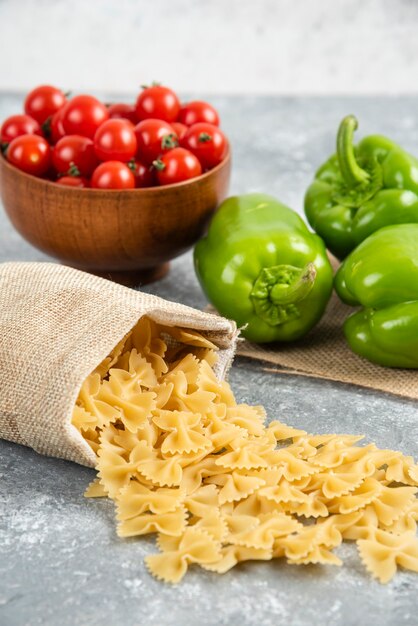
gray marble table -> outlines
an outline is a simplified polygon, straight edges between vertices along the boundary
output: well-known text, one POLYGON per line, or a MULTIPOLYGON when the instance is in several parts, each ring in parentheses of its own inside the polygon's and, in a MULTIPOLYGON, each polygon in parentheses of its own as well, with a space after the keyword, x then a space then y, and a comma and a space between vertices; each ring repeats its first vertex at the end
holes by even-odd
MULTIPOLYGON (((343 545, 337 552, 344 561, 344 568, 289 566, 282 562, 244 564, 221 577, 193 568, 178 587, 165 586, 149 576, 142 561, 145 555, 155 551, 153 539, 119 540, 115 533, 113 504, 109 501, 84 499, 82 494, 95 472, 63 461, 41 457, 27 448, 0 441, 0 626, 8 626, 224 626, 355 626, 373 623, 382 626, 416 626, 418 622, 418 576, 401 571, 390 585, 381 586, 364 572, 354 545, 343 545)), ((336 126, 343 115, 352 112, 359 116, 361 133, 385 132, 418 154, 418 100, 414 98, 279 98, 226 97, 211 99, 219 109, 234 150, 233 193, 255 190, 270 192, 300 211, 304 191, 317 165, 333 149, 336 126)), ((398 398, 350 386, 305 378, 264 373, 260 364, 237 358, 229 379, 240 401, 265 404, 270 418, 277 418, 311 431, 364 433, 381 446, 398 449, 418 457, 418 405, 398 398)), ((190 253, 173 262, 170 275, 145 290, 202 309, 206 304, 193 273, 190 253)), ((50 260, 21 239, 0 209, 0 260, 50 260)), ((19 109, 21 98, 13 93, 0 95, 0 120, 19 109)))

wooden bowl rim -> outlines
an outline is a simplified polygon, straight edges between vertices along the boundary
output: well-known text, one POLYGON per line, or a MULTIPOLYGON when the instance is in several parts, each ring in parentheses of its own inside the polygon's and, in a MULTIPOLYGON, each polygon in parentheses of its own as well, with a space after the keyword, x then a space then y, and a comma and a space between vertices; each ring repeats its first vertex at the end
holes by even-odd
POLYGON ((8 162, 4 154, 1 155, 3 165, 8 169, 15 172, 22 177, 36 180, 38 183, 53 187, 55 189, 71 193, 110 194, 155 194, 162 193, 174 189, 179 189, 183 187, 190 186, 213 176, 231 162, 231 150, 228 144, 227 153, 222 161, 215 167, 194 178, 176 183, 168 185, 130 189, 108 189, 73 187, 57 184, 56 182, 41 178, 25 172, 8 162))

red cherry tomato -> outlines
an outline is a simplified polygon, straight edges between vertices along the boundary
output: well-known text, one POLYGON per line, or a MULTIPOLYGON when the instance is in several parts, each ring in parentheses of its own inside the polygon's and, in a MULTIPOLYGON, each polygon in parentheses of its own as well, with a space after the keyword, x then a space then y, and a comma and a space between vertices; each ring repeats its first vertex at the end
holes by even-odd
POLYGON ((220 122, 218 113, 214 107, 208 103, 203 101, 193 101, 188 103, 187 103, 181 107, 178 118, 178 122, 182 123, 188 126, 201 122, 204 122, 219 126, 220 122))
POLYGON ((182 146, 190 151, 198 158, 204 169, 210 169, 216 166, 225 158, 228 147, 228 143, 226 138, 222 131, 217 127, 213 125, 205 123, 197 123, 190 127, 187 132, 182 141, 182 146))
MULTIPOLYGON (((49 128, 47 128, 48 133, 49 133, 48 137, 49 141, 54 146, 59 140, 65 136, 65 130, 63 124, 63 115, 65 111, 65 105, 51 117, 49 123, 49 128)), ((48 122, 45 123, 48 124, 48 122)))
POLYGON ((101 124, 108 119, 109 115, 108 109, 97 99, 89 95, 79 95, 70 100, 65 108, 62 121, 65 133, 69 135, 80 135, 88 137, 92 139, 96 131, 101 124))
POLYGON ((98 166, 93 173, 91 181, 92 188, 109 189, 131 189, 135 188, 135 177, 133 173, 126 164, 119 161, 107 161, 98 166))
POLYGON ((179 140, 180 141, 182 140, 186 133, 188 129, 188 127, 184 124, 177 122, 173 122, 171 125, 173 129, 179 140))
POLYGON ((142 188, 155 186, 156 182, 155 173, 154 169, 151 168, 138 161, 131 161, 128 166, 134 174, 135 180, 135 188, 142 188))
POLYGON ((135 105, 133 105, 122 103, 116 103, 108 106, 109 118, 112 119, 127 119, 133 123, 133 124, 137 124, 138 120, 136 114, 136 109, 135 105))
POLYGON ((67 102, 66 97, 62 91, 55 87, 47 85, 42 85, 30 91, 26 97, 24 104, 24 109, 26 114, 34 118, 39 124, 43 124, 46 120, 62 107, 67 102))
POLYGON ((9 144, 6 155, 9 162, 24 172, 37 176, 42 176, 49 170, 51 159, 51 150, 49 144, 44 138, 37 135, 23 135, 16 138, 9 144))
POLYGON ((52 152, 53 165, 58 173, 66 174, 71 171, 72 173, 80 175, 84 177, 90 177, 97 166, 99 162, 95 152, 93 140, 77 135, 68 135, 58 141, 52 152))
POLYGON ((89 187, 87 179, 79 176, 64 176, 57 179, 56 182, 57 184, 67 186, 79 188, 85 188, 89 187))
POLYGON ((135 156, 137 149, 137 141, 133 125, 127 119, 109 119, 98 128, 94 137, 94 145, 96 154, 101 161, 120 161, 125 162, 129 161, 135 156))
POLYGON ((178 98, 174 91, 166 87, 158 85, 144 88, 137 98, 136 105, 136 114, 139 121, 151 118, 163 120, 167 122, 171 122, 176 120, 180 109, 180 103, 178 98))
POLYGON ((202 172, 202 168, 198 159, 189 151, 183 148, 174 148, 161 156, 157 161, 154 161, 158 182, 162 185, 177 183, 199 176, 202 172))
POLYGON ((4 121, 0 130, 0 143, 5 144, 9 143, 14 139, 19 136, 27 134, 34 134, 42 136, 42 131, 38 122, 30 116, 22 114, 11 116, 4 121))
POLYGON ((146 164, 151 165, 154 160, 158 158, 161 153, 174 147, 178 144, 177 137, 171 125, 161 120, 155 119, 148 119, 140 122, 135 128, 135 132, 137 140, 138 154, 138 158, 146 164))

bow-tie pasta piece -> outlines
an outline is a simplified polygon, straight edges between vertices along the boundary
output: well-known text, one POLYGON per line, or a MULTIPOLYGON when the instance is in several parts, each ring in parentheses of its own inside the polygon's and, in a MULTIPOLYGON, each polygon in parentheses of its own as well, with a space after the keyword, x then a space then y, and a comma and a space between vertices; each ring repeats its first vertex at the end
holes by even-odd
POLYGON ((225 573, 241 562, 252 560, 272 560, 272 550, 268 549, 247 548, 247 547, 231 545, 228 545, 220 548, 221 558, 216 562, 208 564, 200 564, 204 569, 221 574, 225 573))
POLYGON ((99 374, 95 373, 88 376, 84 382, 80 390, 76 406, 81 407, 95 419, 95 422, 89 418, 89 427, 93 426, 100 429, 118 419, 120 414, 119 409, 104 401, 100 398, 100 394, 102 387, 102 381, 99 374))
POLYGON ((359 511, 360 515, 355 523, 342 530, 343 539, 354 540, 368 538, 379 525, 379 521, 375 511, 372 506, 369 505, 359 511))
POLYGON ((216 464, 217 456, 208 455, 193 464, 186 466, 182 473, 181 486, 188 495, 194 493, 202 484, 204 480, 212 476, 219 474, 219 468, 216 464))
POLYGON ((150 533, 160 532, 168 535, 179 536, 183 533, 186 527, 186 511, 183 505, 179 505, 175 510, 167 513, 161 513, 157 514, 149 513, 144 513, 128 519, 120 521, 118 525, 117 532, 118 536, 123 537, 130 537, 142 535, 150 533))
POLYGON ((258 406, 252 407, 240 404, 235 406, 229 406, 226 413, 225 420, 228 423, 236 426, 247 431, 249 435, 258 436, 262 436, 266 434, 266 430, 264 424, 266 417, 264 409, 258 406))
POLYGON ((273 420, 268 426, 268 430, 272 432, 275 438, 278 442, 289 440, 299 437, 303 437, 307 435, 306 431, 294 428, 287 425, 276 420, 273 420))
POLYGON ((115 347, 110 353, 94 371, 94 373, 98 373, 101 378, 105 378, 109 371, 111 367, 117 363, 119 359, 126 349, 126 345, 131 335, 131 331, 125 335, 125 336, 115 347))
POLYGON ((387 462, 386 477, 390 482, 402 483, 406 485, 418 486, 418 465, 414 463, 413 457, 405 457, 399 454, 387 462))
POLYGON ((120 521, 130 519, 147 511, 157 514, 168 513, 173 511, 179 507, 183 500, 183 492, 178 488, 149 488, 136 481, 131 480, 119 493, 117 497, 117 519, 120 521))
POLYGON ((281 479, 280 483, 274 486, 270 486, 264 487, 259 490, 259 495, 268 500, 278 503, 286 503, 291 502, 300 503, 309 502, 310 496, 309 494, 305 493, 300 489, 296 487, 291 483, 284 479, 281 479))
MULTIPOLYGON (((260 496, 258 489, 256 492, 245 498, 237 502, 232 502, 234 515, 250 515, 258 518, 262 515, 275 512, 286 512, 283 505, 265 499, 260 496)), ((227 504, 222 506, 227 506, 227 504)))
POLYGON ((162 487, 175 487, 180 485, 182 478, 183 472, 178 455, 166 460, 159 455, 159 450, 150 448, 145 442, 141 442, 132 452, 131 455, 135 469, 139 475, 152 482, 155 486, 162 487))
POLYGON ((222 543, 225 539, 228 533, 228 529, 225 521, 218 507, 215 507, 202 518, 197 521, 193 518, 189 520, 189 524, 196 528, 202 529, 218 542, 222 543))
POLYGON ((144 392, 140 390, 136 392, 131 389, 129 385, 123 385, 120 391, 118 389, 120 380, 115 384, 111 376, 110 379, 102 382, 97 398, 105 404, 114 408, 118 413, 119 418, 127 429, 132 432, 136 432, 145 422, 150 415, 152 410, 155 409, 155 402, 156 394, 150 391, 144 392))
POLYGON ((161 324, 159 328, 162 335, 166 334, 180 344, 183 344, 187 346, 217 350, 217 346, 206 337, 196 330, 177 327, 172 327, 161 324))
POLYGON ((366 568, 372 576, 376 578, 382 583, 387 583, 395 575, 398 565, 406 569, 418 572, 418 541, 415 533, 407 532, 401 535, 396 535, 377 528, 367 539, 361 539, 357 541, 358 550, 362 560, 366 568))
POLYGON ((236 404, 235 398, 229 385, 226 381, 219 381, 209 363, 205 360, 200 362, 199 373, 197 380, 197 384, 200 389, 215 395, 216 401, 224 403, 228 406, 235 406, 236 404))
POLYGON ((379 481, 372 477, 365 479, 358 488, 355 489, 349 494, 332 499, 327 502, 327 508, 332 513, 348 514, 363 508, 378 498, 382 492, 383 486, 379 481))
POLYGON ((168 371, 168 366, 166 362, 163 358, 167 350, 167 345, 161 337, 161 329, 154 321, 146 317, 142 317, 132 331, 131 338, 132 346, 150 363, 153 368, 157 378, 168 371))
POLYGON ((282 467, 284 478, 289 481, 298 480, 319 472, 318 468, 314 466, 308 461, 299 458, 284 448, 275 450, 266 455, 266 458, 272 466, 282 467))
POLYGON ((196 563, 205 565, 219 561, 222 555, 220 551, 220 545, 207 533, 204 530, 191 527, 185 530, 177 549, 146 557, 145 561, 147 566, 153 575, 162 580, 173 583, 178 583, 183 577, 186 574, 189 564, 196 563))
POLYGON ((171 365, 169 365, 169 371, 166 377, 166 379, 180 372, 184 375, 185 380, 187 384, 187 388, 189 392, 197 390, 197 382, 200 366, 200 362, 194 355, 187 353, 171 365))
POLYGON ((90 483, 85 492, 84 496, 88 498, 92 498, 107 497, 108 493, 100 481, 100 479, 96 478, 90 483))
POLYGON ((120 454, 111 449, 101 447, 98 453, 97 467, 98 471, 98 476, 102 485, 111 498, 115 498, 123 487, 127 485, 131 478, 135 473, 135 464, 126 459, 120 454))
POLYGON ((360 435, 313 435, 276 421, 266 425, 265 409, 237 403, 228 384, 217 379, 212 369, 216 359, 215 347, 210 340, 195 331, 161 326, 144 317, 81 386, 71 422, 97 455, 98 478, 88 487, 85 496, 93 498, 107 496, 116 502, 117 532, 120 537, 137 537, 149 533, 158 533, 157 545, 162 553, 146 557, 147 566, 156 577, 169 582, 178 582, 193 562, 207 570, 223 574, 241 561, 283 558, 293 564, 342 564, 332 551, 344 540, 356 540, 363 561, 370 572, 384 583, 392 576, 398 566, 418 570, 417 542, 415 536, 418 507, 417 497, 418 467, 411 458, 390 450, 380 450, 373 444, 359 447, 360 435))
POLYGON ((269 467, 269 462, 261 456, 260 451, 255 444, 255 442, 242 439, 239 445, 235 445, 233 450, 222 455, 216 462, 221 468, 242 470, 259 469, 257 468, 269 467))
POLYGON ((281 508, 285 511, 308 519, 311 518, 315 519, 328 516, 329 512, 325 503, 323 500, 322 492, 319 490, 309 492, 307 500, 301 502, 289 501, 280 503, 281 508))
POLYGON ((227 537, 230 543, 250 548, 265 549, 272 550, 275 539, 282 537, 288 537, 303 528, 302 524, 290 516, 279 512, 275 512, 259 516, 259 524, 254 527, 239 533, 231 534, 227 537))
POLYGON ((199 413, 194 413, 183 411, 161 411, 159 414, 153 417, 153 422, 166 434, 161 446, 161 452, 165 454, 180 454, 212 449, 212 441, 199 431, 201 416, 199 413))
POLYGON ((340 558, 336 556, 333 552, 322 546, 315 545, 305 556, 299 559, 288 559, 288 563, 298 565, 315 564, 332 565, 341 566, 342 562, 340 558))
POLYGON ((219 503, 222 504, 229 502, 238 501, 254 493, 260 486, 264 486, 264 480, 251 476, 249 476, 234 470, 231 474, 222 474, 208 478, 207 482, 216 484, 222 487, 219 493, 219 503))
POLYGON ((371 504, 377 515, 379 522, 387 526, 391 525, 404 513, 410 508, 416 499, 417 488, 408 486, 404 486, 402 487, 383 487, 380 494, 371 504))
POLYGON ((214 485, 204 485, 199 488, 192 494, 185 498, 184 503, 188 511, 193 515, 199 517, 204 517, 210 513, 213 508, 219 508, 218 488, 214 485))

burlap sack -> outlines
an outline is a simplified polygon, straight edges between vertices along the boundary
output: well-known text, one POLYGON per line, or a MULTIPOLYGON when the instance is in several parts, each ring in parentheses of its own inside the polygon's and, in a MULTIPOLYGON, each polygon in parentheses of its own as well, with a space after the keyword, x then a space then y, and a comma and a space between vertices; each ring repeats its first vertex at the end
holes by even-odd
POLYGON ((144 314, 162 324, 199 330, 220 348, 217 375, 223 379, 233 357, 237 333, 235 324, 222 318, 130 289, 97 277, 63 266, 47 263, 6 263, 0 266, 0 437, 32 448, 42 454, 63 458, 89 466, 95 466, 95 455, 69 420, 82 382, 144 314))

